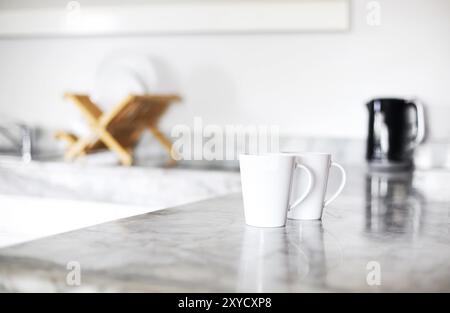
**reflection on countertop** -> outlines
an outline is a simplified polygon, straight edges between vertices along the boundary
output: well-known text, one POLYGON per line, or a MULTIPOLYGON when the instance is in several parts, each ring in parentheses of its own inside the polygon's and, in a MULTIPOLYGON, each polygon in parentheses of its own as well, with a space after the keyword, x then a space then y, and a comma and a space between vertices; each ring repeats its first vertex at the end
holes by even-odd
POLYGON ((286 291, 285 286, 286 282, 302 281, 313 284, 318 288, 326 285, 327 266, 333 263, 337 266, 341 258, 338 241, 333 248, 333 235, 326 232, 320 221, 289 221, 286 228, 267 228, 246 227, 243 236, 238 275, 237 291, 242 292, 286 291), (328 247, 328 261, 325 253, 324 237, 331 241, 328 247))
POLYGON ((286 228, 254 228, 244 224, 241 194, 235 194, 111 222, 0 250, 0 289, 11 291, 164 291, 183 292, 286 291, 290 292, 313 291, 450 291, 450 249, 449 222, 450 197, 446 184, 450 178, 450 171, 417 171, 413 174, 385 175, 369 173, 362 167, 347 167, 348 184, 343 193, 327 210, 322 222, 288 221, 286 228), (67 265, 69 261, 78 261, 82 269, 82 286, 66 285, 67 265), (374 272, 378 267, 380 276, 374 280, 374 272))
POLYGON ((426 199, 420 190, 413 185, 413 172, 383 173, 374 172, 366 174, 366 231, 374 233, 383 233, 387 232, 406 233, 410 236, 414 236, 420 233, 422 225, 426 222, 426 212, 422 209, 425 205, 426 199))

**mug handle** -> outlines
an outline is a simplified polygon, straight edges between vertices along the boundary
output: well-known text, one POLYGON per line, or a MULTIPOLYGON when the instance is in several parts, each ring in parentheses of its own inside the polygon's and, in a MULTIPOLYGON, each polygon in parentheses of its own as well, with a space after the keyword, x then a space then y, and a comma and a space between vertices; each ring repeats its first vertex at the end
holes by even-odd
POLYGON ((343 167, 337 163, 332 161, 330 166, 333 166, 337 168, 341 171, 341 182, 339 187, 337 191, 327 200, 325 200, 324 205, 324 207, 328 206, 331 202, 335 200, 342 191, 345 185, 346 181, 346 173, 343 167))
POLYGON ((416 124, 417 130, 414 143, 414 147, 417 146, 424 141, 426 129, 425 128, 425 119, 424 106, 420 100, 418 99, 414 99, 409 102, 415 107, 416 115, 416 119, 417 117, 416 124))
POLYGON ((308 177, 308 185, 305 191, 293 204, 289 206, 288 211, 292 210, 295 207, 301 203, 307 196, 311 190, 313 185, 313 176, 310 170, 305 166, 297 162, 296 161, 295 168, 295 169, 299 169, 298 168, 302 169, 307 173, 308 177))

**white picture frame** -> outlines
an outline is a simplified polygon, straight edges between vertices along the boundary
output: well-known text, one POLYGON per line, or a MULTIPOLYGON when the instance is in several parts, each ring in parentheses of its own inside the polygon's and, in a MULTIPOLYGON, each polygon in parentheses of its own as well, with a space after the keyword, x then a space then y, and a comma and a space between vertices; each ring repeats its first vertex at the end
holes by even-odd
POLYGON ((210 2, 200 1, 169 2, 167 3, 159 2, 143 5, 101 6, 92 6, 82 7, 78 1, 69 1, 64 8, 34 8, 4 9, 0 10, 0 37, 17 36, 78 36, 101 35, 134 35, 157 34, 248 33, 306 32, 323 31, 345 31, 349 29, 350 23, 350 0, 319 0, 275 1, 251 1, 234 2, 230 1, 214 1, 210 2))

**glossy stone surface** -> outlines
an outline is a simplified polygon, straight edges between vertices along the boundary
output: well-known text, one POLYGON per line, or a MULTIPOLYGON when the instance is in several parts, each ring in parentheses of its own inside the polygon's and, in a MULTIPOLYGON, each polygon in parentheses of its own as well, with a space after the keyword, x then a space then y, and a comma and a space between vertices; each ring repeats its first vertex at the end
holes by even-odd
POLYGON ((238 171, 228 171, 197 168, 137 167, 100 166, 81 164, 68 164, 57 162, 33 162, 29 164, 24 164, 15 162, 5 163, 0 163, 0 194, 20 196, 26 196, 65 199, 85 201, 94 201, 130 205, 145 205, 152 209, 160 209, 227 194, 231 192, 238 192, 240 188, 240 180, 238 171))
POLYGON ((418 171, 413 174, 369 174, 362 168, 352 167, 348 170, 348 183, 342 195, 328 208, 322 222, 314 221, 289 221, 285 228, 254 228, 244 224, 241 194, 235 194, 124 219, 55 236, 0 250, 0 289, 14 291, 110 291, 229 292, 241 291, 260 292, 343 291, 450 291, 450 242, 449 225, 450 197, 447 183, 450 179, 450 171, 418 171), (80 262, 81 270, 81 285, 77 287, 67 285, 67 264, 72 261, 80 262))

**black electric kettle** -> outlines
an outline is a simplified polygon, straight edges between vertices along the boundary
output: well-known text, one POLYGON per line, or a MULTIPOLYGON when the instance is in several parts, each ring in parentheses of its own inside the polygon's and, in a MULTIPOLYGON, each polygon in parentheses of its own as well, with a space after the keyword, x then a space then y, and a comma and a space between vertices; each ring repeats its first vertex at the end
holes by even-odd
POLYGON ((395 170, 396 169, 403 170, 413 168, 413 159, 414 149, 425 140, 425 120, 423 104, 416 100, 408 100, 392 98, 378 98, 367 103, 367 108, 369 112, 369 117, 366 158, 372 168, 379 169, 395 170))

